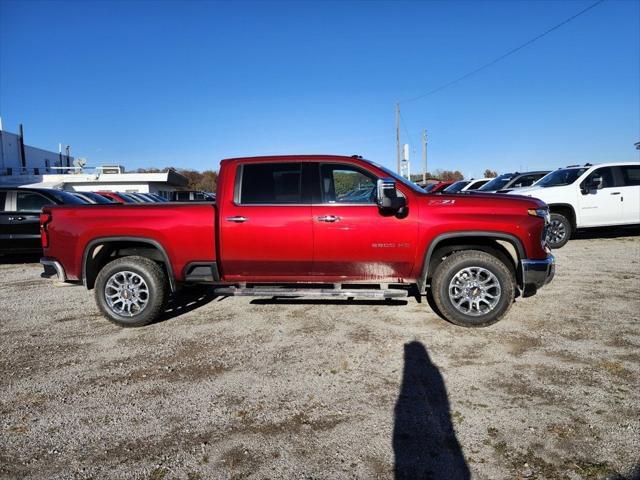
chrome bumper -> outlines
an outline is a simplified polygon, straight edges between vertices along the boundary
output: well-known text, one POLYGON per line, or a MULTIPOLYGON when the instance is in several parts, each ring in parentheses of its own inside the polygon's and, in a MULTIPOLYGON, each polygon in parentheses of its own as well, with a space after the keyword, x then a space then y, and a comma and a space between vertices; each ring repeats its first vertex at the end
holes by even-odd
POLYGON ((40 277, 45 278, 50 278, 56 275, 59 281, 65 282, 67 279, 65 271, 62 265, 58 261, 45 257, 40 259, 40 262, 43 266, 44 270, 40 277))
POLYGON ((522 283, 525 292, 535 293, 535 291, 551 282, 555 274, 555 259, 553 255, 549 254, 547 258, 543 260, 530 260, 528 259, 522 260, 522 283))

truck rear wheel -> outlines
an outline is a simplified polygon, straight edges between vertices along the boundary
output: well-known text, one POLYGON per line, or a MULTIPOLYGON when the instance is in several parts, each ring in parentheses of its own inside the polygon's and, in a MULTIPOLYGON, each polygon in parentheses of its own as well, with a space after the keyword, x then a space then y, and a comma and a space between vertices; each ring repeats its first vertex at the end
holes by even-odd
POLYGON ((486 252, 474 250, 466 250, 453 253, 444 260, 437 268, 432 278, 431 289, 433 299, 441 314, 447 320, 457 325, 467 327, 484 327, 497 322, 506 314, 514 300, 516 284, 513 272, 500 259, 486 252))
POLYGON ((137 327, 146 325, 154 321, 162 313, 168 293, 167 281, 166 276, 160 266, 155 262, 147 258, 138 256, 127 256, 112 261, 103 267, 96 278, 95 289, 96 302, 103 315, 110 321, 122 327, 137 327))
POLYGON ((551 213, 550 218, 550 223, 547 229, 546 241, 550 248, 557 249, 563 247, 569 240, 571 235, 572 229, 570 221, 563 215, 558 213, 551 213))

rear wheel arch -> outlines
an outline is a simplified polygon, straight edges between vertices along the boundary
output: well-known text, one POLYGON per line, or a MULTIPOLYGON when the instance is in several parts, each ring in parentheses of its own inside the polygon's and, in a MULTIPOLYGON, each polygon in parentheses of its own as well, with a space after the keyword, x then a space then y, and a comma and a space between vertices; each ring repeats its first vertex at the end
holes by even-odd
POLYGON ((155 240, 142 237, 102 237, 91 240, 85 248, 82 259, 82 278, 86 287, 91 290, 94 286, 96 279, 101 269, 114 259, 129 256, 137 256, 150 259, 158 263, 163 267, 168 279, 171 291, 176 291, 175 281, 169 258, 163 246, 155 240))
POLYGON ((520 262, 525 256, 525 251, 519 239, 513 235, 497 232, 468 231, 470 232, 454 232, 437 236, 431 243, 424 256, 422 271, 418 281, 420 291, 424 291, 438 265, 447 257, 455 252, 466 250, 479 250, 494 255, 510 268, 516 280, 520 283, 521 273, 521 266, 520 262))

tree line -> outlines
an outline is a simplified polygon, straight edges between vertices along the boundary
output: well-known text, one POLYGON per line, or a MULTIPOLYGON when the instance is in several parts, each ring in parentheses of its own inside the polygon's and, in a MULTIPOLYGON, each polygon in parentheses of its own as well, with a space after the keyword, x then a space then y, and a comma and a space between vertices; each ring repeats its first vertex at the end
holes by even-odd
POLYGON ((174 170, 187 178, 188 182, 187 189, 210 192, 215 192, 217 186, 218 172, 213 170, 207 170, 200 172, 196 170, 168 167, 164 169, 150 168, 140 168, 136 170, 136 173, 159 173, 166 172, 170 170, 174 170))

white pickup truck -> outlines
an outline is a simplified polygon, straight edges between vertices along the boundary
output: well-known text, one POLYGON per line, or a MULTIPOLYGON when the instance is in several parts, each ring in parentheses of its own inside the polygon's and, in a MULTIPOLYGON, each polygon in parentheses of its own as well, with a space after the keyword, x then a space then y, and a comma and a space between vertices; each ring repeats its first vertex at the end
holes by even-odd
POLYGON ((593 165, 589 164, 572 166, 561 168, 551 172, 530 187, 516 190, 512 194, 531 196, 539 199, 550 205, 551 221, 547 231, 547 241, 551 248, 559 248, 565 245, 575 230, 581 228, 640 224, 640 162, 619 162, 593 165))

